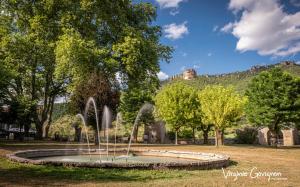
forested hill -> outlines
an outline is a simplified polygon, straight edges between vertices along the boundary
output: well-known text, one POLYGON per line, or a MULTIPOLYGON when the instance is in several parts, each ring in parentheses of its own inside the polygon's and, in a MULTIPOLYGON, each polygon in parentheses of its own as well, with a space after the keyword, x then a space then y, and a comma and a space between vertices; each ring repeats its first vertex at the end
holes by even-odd
POLYGON ((275 67, 279 67, 283 70, 292 74, 296 76, 300 76, 300 65, 297 64, 293 62, 282 62, 277 64, 265 66, 255 66, 250 69, 246 71, 230 73, 226 74, 214 75, 199 75, 195 78, 191 80, 183 80, 180 75, 175 78, 169 79, 162 82, 162 85, 180 81, 198 88, 201 89, 207 85, 212 84, 218 84, 226 86, 233 85, 239 93, 244 93, 248 84, 251 80, 254 77, 260 73, 260 72, 268 70, 275 67))

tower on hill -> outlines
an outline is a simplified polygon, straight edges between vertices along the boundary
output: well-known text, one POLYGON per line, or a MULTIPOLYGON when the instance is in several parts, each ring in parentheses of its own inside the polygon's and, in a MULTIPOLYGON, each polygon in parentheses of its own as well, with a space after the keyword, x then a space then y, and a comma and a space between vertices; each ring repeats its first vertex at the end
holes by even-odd
POLYGON ((195 70, 193 69, 188 69, 184 71, 183 74, 183 79, 188 80, 192 80, 190 79, 196 78, 197 74, 195 70))

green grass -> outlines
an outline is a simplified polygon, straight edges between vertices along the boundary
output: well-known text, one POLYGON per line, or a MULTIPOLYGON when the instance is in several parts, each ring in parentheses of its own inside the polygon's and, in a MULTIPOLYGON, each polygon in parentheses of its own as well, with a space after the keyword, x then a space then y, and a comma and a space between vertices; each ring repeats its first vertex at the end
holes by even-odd
POLYGON ((145 181, 161 179, 166 179, 179 178, 186 177, 190 172, 186 173, 175 170, 170 171, 166 170, 142 170, 110 169, 82 168, 70 167, 66 167, 44 166, 40 165, 24 164, 12 162, 4 158, 0 158, 0 179, 9 178, 15 179, 11 176, 16 176, 24 178, 35 178, 40 179, 42 178, 52 180, 62 180, 66 179, 74 181, 83 181, 81 180, 95 181, 145 181))
MULTIPOLYGON (((229 155, 233 163, 225 170, 230 171, 250 171, 252 167, 257 167, 259 171, 279 171, 288 180, 284 181, 268 181, 265 176, 258 179, 252 179, 244 177, 240 177, 236 182, 233 178, 225 179, 221 169, 205 170, 137 170, 115 169, 107 169, 87 168, 44 166, 40 165, 24 164, 9 161, 5 157, 6 154, 19 150, 30 149, 38 149, 65 148, 66 144, 38 142, 37 144, 33 143, 19 143, 4 143, 0 144, 0 186, 67 186, 71 185, 86 186, 144 186, 173 186, 246 186, 297 186, 300 181, 299 177, 300 169, 300 147, 288 148, 277 148, 247 145, 237 145, 225 146, 217 148, 214 146, 184 145, 180 146, 168 145, 133 145, 151 149, 176 150, 189 151, 219 153, 229 155)), ((79 147, 75 143, 72 148, 79 147)))

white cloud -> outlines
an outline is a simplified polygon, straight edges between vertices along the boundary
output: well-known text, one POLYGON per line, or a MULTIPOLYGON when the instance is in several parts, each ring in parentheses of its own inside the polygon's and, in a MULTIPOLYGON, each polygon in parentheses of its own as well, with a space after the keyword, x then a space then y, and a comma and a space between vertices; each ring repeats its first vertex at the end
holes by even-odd
POLYGON ((294 63, 296 63, 296 64, 300 65, 300 61, 298 61, 294 63))
POLYGON ((236 47, 237 50, 242 52, 247 51, 257 51, 261 55, 267 55, 284 56, 293 55, 300 52, 300 12, 292 14, 284 12, 283 7, 279 3, 279 1, 269 0, 230 0, 229 9, 236 13, 242 11, 240 19, 234 23, 230 22, 220 30, 224 32, 231 32, 238 40, 236 47))
POLYGON ((174 16, 178 14, 179 14, 180 11, 178 9, 174 9, 170 11, 170 15, 174 16))
POLYGON ((232 30, 234 27, 234 23, 230 22, 229 23, 222 27, 221 30, 221 31, 225 33, 229 33, 233 31, 232 30))
POLYGON ((160 7, 163 8, 178 8, 180 3, 183 2, 187 1, 185 0, 156 0, 160 7))
POLYGON ((219 26, 217 25, 216 24, 213 28, 213 32, 216 32, 218 30, 219 26))
POLYGON ((160 80, 164 80, 170 78, 168 77, 170 76, 165 73, 161 71, 157 74, 157 75, 159 79, 160 80))
POLYGON ((183 66, 179 69, 182 71, 183 71, 187 68, 184 66, 183 66))
POLYGON ((292 54, 294 55, 299 52, 300 52, 300 42, 294 45, 289 47, 288 49, 279 51, 277 53, 278 56, 287 56, 292 54))
POLYGON ((164 30, 164 31, 166 34, 166 38, 173 39, 173 40, 178 39, 184 37, 182 36, 189 33, 188 30, 187 25, 186 27, 187 22, 186 21, 181 24, 178 24, 178 25, 174 23, 167 25, 163 26, 164 30))
MULTIPOLYGON (((238 11, 243 9, 244 8, 248 7, 253 6, 253 3, 254 5, 255 1, 257 2, 260 0, 231 0, 229 4, 229 9, 238 11)), ((268 1, 270 0, 266 0, 268 1)))
POLYGON ((212 53, 208 53, 207 56, 210 57, 212 56, 212 53))

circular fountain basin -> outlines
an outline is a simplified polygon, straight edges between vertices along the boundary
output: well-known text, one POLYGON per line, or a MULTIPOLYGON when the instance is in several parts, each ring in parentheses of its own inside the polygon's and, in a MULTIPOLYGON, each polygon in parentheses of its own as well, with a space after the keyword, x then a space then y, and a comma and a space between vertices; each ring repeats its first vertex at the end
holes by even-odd
POLYGON ((229 156, 225 155, 209 153, 191 152, 175 151, 153 150, 138 149, 132 150, 130 156, 126 156, 126 150, 118 150, 115 152, 110 151, 108 155, 107 155, 105 150, 100 151, 94 150, 89 151, 85 149, 42 149, 38 150, 29 150, 16 152, 12 154, 7 155, 10 160, 25 163, 30 163, 40 165, 70 166, 79 167, 111 168, 152 169, 175 168, 176 169, 205 169, 220 168, 228 166, 229 162, 229 156))

